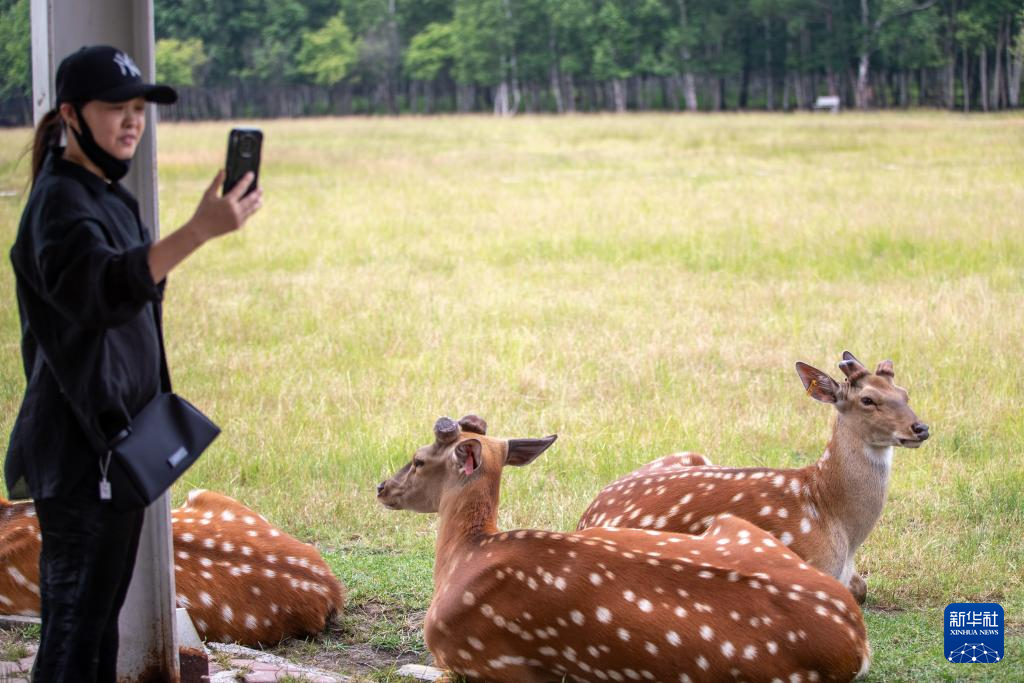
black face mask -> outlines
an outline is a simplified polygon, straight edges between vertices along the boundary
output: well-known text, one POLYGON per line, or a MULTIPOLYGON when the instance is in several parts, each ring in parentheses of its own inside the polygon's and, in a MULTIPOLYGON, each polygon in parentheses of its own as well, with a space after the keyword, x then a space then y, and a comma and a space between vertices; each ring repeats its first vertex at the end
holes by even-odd
POLYGON ((104 174, 106 178, 113 182, 117 182, 126 175, 130 167, 130 160, 121 160, 111 155, 100 147, 94 138, 86 122, 80 105, 74 105, 81 133, 69 126, 83 152, 104 174))

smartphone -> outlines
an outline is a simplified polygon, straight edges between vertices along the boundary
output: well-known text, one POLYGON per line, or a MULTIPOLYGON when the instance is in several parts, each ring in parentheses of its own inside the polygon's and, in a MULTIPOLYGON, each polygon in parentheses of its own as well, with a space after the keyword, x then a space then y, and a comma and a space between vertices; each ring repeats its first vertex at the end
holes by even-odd
POLYGON ((261 130, 256 128, 234 128, 229 133, 225 180, 223 186, 222 194, 229 192, 241 179, 247 172, 252 171, 254 175, 253 181, 244 194, 249 194, 257 188, 263 135, 261 130))

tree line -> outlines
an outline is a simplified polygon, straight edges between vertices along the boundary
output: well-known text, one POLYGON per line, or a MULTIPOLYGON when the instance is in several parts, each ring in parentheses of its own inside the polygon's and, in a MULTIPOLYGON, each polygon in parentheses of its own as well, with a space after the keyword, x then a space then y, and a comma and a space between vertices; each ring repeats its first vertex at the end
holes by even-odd
MULTIPOLYGON (((180 88, 181 102, 161 112, 165 118, 211 118, 340 114, 478 112, 493 113, 656 110, 691 111, 809 109, 820 95, 839 96, 844 106, 861 109, 924 106, 969 111, 992 111, 1019 107, 1024 55, 1024 0, 155 0, 158 78, 180 88)), ((27 0, 0 0, 0 119, 12 119, 20 102, 27 113, 31 82, 27 0)))

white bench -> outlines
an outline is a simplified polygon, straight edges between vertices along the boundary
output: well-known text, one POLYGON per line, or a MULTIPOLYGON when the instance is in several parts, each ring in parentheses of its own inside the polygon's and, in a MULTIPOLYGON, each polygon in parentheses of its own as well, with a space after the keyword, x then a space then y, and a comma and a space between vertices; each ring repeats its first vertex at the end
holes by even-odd
POLYGON ((819 96, 813 104, 813 110, 825 109, 829 110, 833 113, 839 113, 841 102, 840 97, 836 96, 819 96))

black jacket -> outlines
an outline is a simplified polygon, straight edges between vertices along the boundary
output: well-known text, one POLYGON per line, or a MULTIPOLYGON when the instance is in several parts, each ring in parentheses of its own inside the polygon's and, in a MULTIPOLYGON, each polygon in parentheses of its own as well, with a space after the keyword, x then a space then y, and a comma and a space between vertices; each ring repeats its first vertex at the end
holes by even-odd
POLYGON ((105 453, 106 445, 154 395, 169 388, 160 324, 163 282, 154 286, 148 265, 150 239, 140 220, 136 199, 118 183, 110 183, 51 152, 33 186, 11 253, 22 329, 21 347, 27 384, 24 399, 11 433, 4 473, 12 498, 25 495, 24 482, 32 498, 41 499, 62 495, 88 476, 99 478, 99 454, 105 453))

